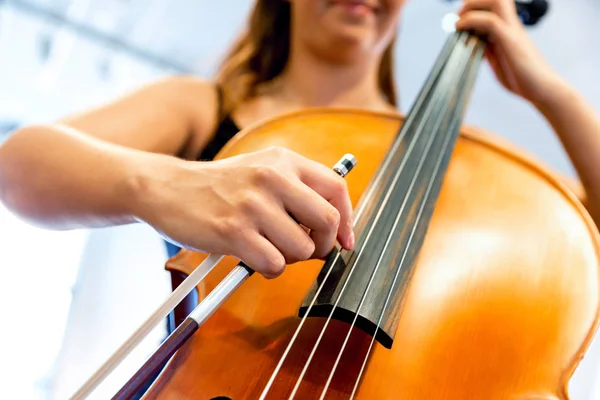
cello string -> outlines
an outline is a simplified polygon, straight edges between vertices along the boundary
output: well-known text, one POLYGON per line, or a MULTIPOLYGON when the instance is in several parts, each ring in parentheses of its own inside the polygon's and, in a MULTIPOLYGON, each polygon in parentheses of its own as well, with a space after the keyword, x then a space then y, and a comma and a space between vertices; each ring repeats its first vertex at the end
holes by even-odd
MULTIPOLYGON (((405 165, 408 160, 414 146, 425 131, 425 124, 428 120, 429 116, 435 108, 437 103, 443 100, 439 95, 433 95, 433 100, 427 106, 426 110, 421 118, 420 122, 416 129, 415 137, 409 149, 406 153, 391 185, 391 188, 386 196, 385 203, 388 201, 395 188, 397 188, 397 182, 400 177, 405 165)), ((345 289, 349 279, 346 279, 339 295, 316 341, 300 375, 298 377, 294 388, 289 398, 292 399, 295 395, 319 345, 345 289)), ((400 208, 396 222, 392 230, 394 229, 408 202, 409 197, 417 180, 418 174, 426 158, 424 153, 420 158, 419 166, 417 168, 417 172, 414 174, 406 195, 400 208)), ((381 256, 379 261, 376 265, 372 273, 365 292, 362 294, 359 306, 359 311, 365 299, 379 266, 381 260, 381 256)), ((428 137, 427 146, 425 152, 431 147, 435 134, 428 137)), ((376 224, 372 224, 369 234, 364 241, 368 242, 376 224)), ((363 246, 355 261, 354 266, 356 266, 362 254, 363 246)), ((453 53, 447 63, 452 63, 452 58, 456 57, 453 53)), ((357 312, 352 323, 353 327, 358 316, 357 312)), ((443 87, 440 89, 436 87, 437 92, 444 92, 443 87)), ((382 212, 384 207, 379 209, 378 218, 382 212)), ((391 236, 386 240, 389 243, 391 236)))
MULTIPOLYGON (((79 389, 70 399, 79 399, 84 398, 90 394, 121 362, 147 335, 155 325, 171 311, 206 275, 224 256, 212 254, 208 257, 183 281, 165 301, 111 356, 79 389)), ((362 211, 372 195, 373 191, 369 191, 367 198, 360 209, 362 211)), ((382 179, 383 172, 379 173, 374 183, 375 188, 378 182, 382 179)), ((392 158, 388 158, 381 172, 385 170, 391 159, 392 158)), ((398 140, 392 150, 392 155, 400 143, 398 140)), ((413 118, 410 114, 407 118, 407 122, 413 118)), ((360 217, 360 211, 357 217, 360 217)))
MULTIPOLYGON (((426 160, 430 157, 432 152, 431 148, 434 141, 440 133, 440 128, 447 116, 444 112, 439 112, 431 130, 428 127, 427 131, 434 131, 433 134, 429 135, 426 148, 420 158, 418 167, 414 174, 409 188, 403 200, 402 206, 395 219, 389 235, 387 238, 381 253, 377 261, 366 288, 362 295, 356 312, 338 354, 321 394, 321 400, 325 395, 346 347, 350 336, 358 318, 361 309, 373 284, 376 273, 380 268, 386 252, 391 242, 393 233, 400 222, 404 213, 406 205, 417 181, 423 179, 420 177, 423 166, 426 160)), ((456 71, 460 71, 461 66, 461 52, 457 49, 448 61, 444 76, 440 81, 438 91, 442 93, 436 97, 432 102, 431 107, 437 110, 442 109, 452 94, 446 87, 456 74, 456 71)), ((412 234, 408 242, 405 247, 405 251, 396 274, 399 274, 404 258, 407 253, 411 242, 412 234)), ((418 225, 419 219, 418 216, 413 227, 413 233, 418 225)), ((445 141, 449 141, 449 134, 445 141)), ((393 287, 393 282, 390 291, 391 294, 393 287)), ((373 334, 375 338, 377 328, 373 334)), ((448 146, 444 145, 442 151, 448 146)), ((423 129, 419 134, 425 130, 423 129)))
MULTIPOLYGON (((459 95, 459 103, 464 105, 468 94, 470 91, 473 85, 484 50, 484 44, 481 42, 477 42, 476 45, 475 55, 466 78, 467 81, 459 95)), ((374 343, 375 335, 373 335, 358 376, 351 394, 350 399, 353 399, 370 355, 374 343)), ((464 110, 458 114, 456 109, 451 124, 451 132, 455 132, 454 135, 458 133, 460 121, 460 117, 464 114, 464 110)), ((378 319, 377 326, 375 332, 379 329, 381 322, 391 296, 391 290, 390 290, 386 299, 386 301, 378 319)), ((429 196, 435 177, 430 180, 427 191, 426 198, 429 196)), ((418 217, 419 219, 427 202, 423 201, 420 208, 418 217)), ((436 171, 444 157, 442 152, 442 157, 440 157, 436 165, 436 171)), ((391 287, 393 287, 397 279, 398 275, 397 273, 391 287)), ((411 241, 415 230, 413 227, 413 231, 411 234, 411 241)))
MULTIPOLYGON (((369 189, 366 193, 364 200, 359 203, 358 210, 354 219, 353 226, 358 221, 374 193, 383 176, 389 167, 393 157, 402 143, 402 139, 405 137, 421 110, 422 106, 435 82, 447 59, 459 37, 458 33, 449 37, 444 46, 430 74, 406 119, 397 138, 390 149, 369 189)), ((259 400, 263 400, 270 389, 284 362, 299 334, 314 304, 326 282, 337 260, 342 255, 340 250, 336 255, 322 282, 313 297, 305 314, 301 320, 279 361, 264 389, 259 400)), ((350 270, 349 276, 353 273, 356 262, 350 270)))
MULTIPOLYGON (((434 134, 430 135, 430 145, 435 137, 437 137, 443 129, 441 125, 448 125, 447 120, 451 115, 443 110, 448 110, 448 101, 452 99, 452 91, 448 89, 457 74, 457 72, 464 68, 462 57, 462 49, 455 51, 455 59, 453 64, 451 61, 443 81, 440 85, 440 90, 443 94, 439 100, 437 106, 439 111, 437 120, 433 129, 434 134)), ((374 276, 373 274, 356 312, 354 319, 347 332, 345 339, 324 387, 321 396, 323 398, 329 386, 346 347, 351 334, 367 294, 370 290, 374 276)), ((411 245, 414 233, 419 225, 421 217, 421 210, 413 224, 413 228, 407 243, 404 246, 404 251, 398 268, 388 294, 388 302, 394 287, 397 277, 403 269, 402 265, 411 245)), ((383 250, 376 264, 375 270, 379 269, 385 256, 385 252, 391 242, 392 236, 390 235, 387 239, 383 250)), ((430 157, 429 153, 433 151, 428 145, 427 153, 423 155, 419 168, 416 174, 420 174, 425 158, 430 157)), ((446 135, 443 146, 440 152, 442 158, 446 151, 451 135, 446 135)), ((400 212, 396 217, 394 223, 393 232, 401 220, 402 215, 400 212)), ((426 202, 430 188, 428 188, 423 201, 423 205, 426 202)), ((434 168, 433 177, 436 177, 439 165, 434 168)), ((372 336, 375 337, 379 327, 379 322, 372 336)), ((406 196, 405 201, 409 198, 406 196)))

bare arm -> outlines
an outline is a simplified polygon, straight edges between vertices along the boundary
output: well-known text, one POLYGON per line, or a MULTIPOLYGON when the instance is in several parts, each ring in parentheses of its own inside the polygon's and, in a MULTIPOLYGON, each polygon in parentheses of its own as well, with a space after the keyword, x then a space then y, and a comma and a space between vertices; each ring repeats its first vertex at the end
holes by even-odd
POLYGON ((505 88, 535 105, 553 127, 580 176, 581 183, 570 184, 588 209, 596 224, 600 227, 600 170, 597 166, 600 155, 600 123, 598 114, 576 91, 563 81, 538 51, 528 35, 525 28, 517 16, 514 0, 464 0, 462 8, 459 12, 459 20, 456 25, 459 30, 474 31, 487 37, 487 46, 486 57, 498 80, 505 88))
POLYGON ((0 148, 0 198, 11 211, 35 224, 54 229, 67 229, 104 226, 135 222, 137 197, 133 195, 140 173, 158 174, 169 165, 184 162, 173 156, 192 158, 207 142, 212 131, 216 112, 216 94, 211 84, 189 77, 177 77, 166 79, 148 86, 104 106, 70 117, 51 125, 27 126, 14 133, 0 148))
POLYGON ((146 223, 166 238, 189 249, 237 256, 265 277, 275 277, 282 273, 286 264, 315 257, 324 257, 332 248, 336 239, 348 250, 354 246, 352 227, 352 207, 345 181, 328 167, 285 149, 273 148, 211 162, 192 162, 181 158, 194 159, 212 135, 216 122, 217 97, 212 85, 189 78, 176 78, 157 83, 103 107, 66 119, 59 124, 26 127, 15 133, 0 149, 0 193, 2 201, 15 213, 36 224, 55 229, 108 226, 138 221, 146 223), (291 218, 290 214, 310 230, 310 235, 291 218))
POLYGON ((597 225, 600 226, 600 116, 582 96, 564 82, 560 81, 547 90, 548 95, 536 104, 538 108, 552 126, 562 143, 574 166, 581 180, 580 184, 570 184, 584 204, 597 225))

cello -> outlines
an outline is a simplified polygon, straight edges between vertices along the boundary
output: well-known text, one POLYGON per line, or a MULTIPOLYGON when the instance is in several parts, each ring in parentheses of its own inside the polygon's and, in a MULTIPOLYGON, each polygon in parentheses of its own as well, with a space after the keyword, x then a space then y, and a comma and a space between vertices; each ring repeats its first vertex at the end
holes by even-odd
POLYGON ((168 271, 188 277, 175 291, 181 301, 185 281, 202 270, 196 287, 204 310, 200 321, 187 318, 115 397, 128 399, 150 369, 161 372, 143 398, 152 399, 465 399, 568 399, 568 381, 588 347, 600 321, 600 233, 581 203, 549 168, 484 131, 461 124, 483 55, 485 41, 465 31, 451 34, 408 115, 352 110, 312 109, 276 117, 244 129, 223 148, 217 158, 224 158, 273 146, 286 148, 327 165, 332 165, 345 153, 352 153, 359 162, 346 177, 355 212, 356 247, 351 252, 336 247, 326 259, 301 262, 289 266, 281 277, 270 281, 250 272, 238 259, 183 250, 167 262, 168 271))

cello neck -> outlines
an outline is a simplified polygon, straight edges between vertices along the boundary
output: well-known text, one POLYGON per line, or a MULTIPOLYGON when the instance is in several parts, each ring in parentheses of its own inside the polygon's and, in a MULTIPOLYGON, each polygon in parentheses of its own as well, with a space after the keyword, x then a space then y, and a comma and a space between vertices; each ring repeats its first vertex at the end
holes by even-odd
POLYGON ((358 206, 355 231, 358 239, 354 250, 335 252, 330 256, 299 311, 301 316, 323 316, 334 310, 332 317, 355 325, 375 337, 385 347, 391 348, 402 308, 388 305, 402 304, 415 261, 423 242, 459 132, 468 101, 483 56, 484 42, 470 34, 457 32, 449 38, 413 106, 374 178, 358 206), (319 290, 317 283, 325 282, 317 302, 310 307, 311 301, 319 290), (333 279, 325 279, 331 269, 333 279))

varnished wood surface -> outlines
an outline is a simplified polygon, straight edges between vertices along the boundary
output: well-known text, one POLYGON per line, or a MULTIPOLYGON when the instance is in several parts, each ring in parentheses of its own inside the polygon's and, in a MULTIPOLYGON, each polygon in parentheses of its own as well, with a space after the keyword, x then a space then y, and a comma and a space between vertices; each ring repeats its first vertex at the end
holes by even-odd
MULTIPOLYGON (((519 152, 474 130, 465 128, 461 133, 418 262, 391 351, 375 343, 355 399, 489 399, 516 399, 567 398, 567 383, 590 342, 599 322, 599 245, 597 230, 577 198, 548 170, 519 152)), ((178 353, 149 392, 147 399, 208 399, 224 395, 236 400, 258 398, 297 326, 297 311, 323 262, 313 261, 290 265, 278 279, 266 280, 255 273, 213 316, 178 353)), ((392 141, 402 119, 398 116, 347 110, 311 110, 285 116, 247 129, 226 145, 219 157, 226 157, 275 145, 287 147, 329 166, 349 151, 357 156, 358 164, 347 179, 355 205, 392 141)), ((347 330, 347 324, 331 322, 295 398, 300 399, 318 398, 347 330)), ((288 396, 320 331, 324 319, 308 320, 267 398, 279 400, 288 396)), ((325 399, 348 399, 371 338, 358 330, 351 337, 325 399)), ((169 261, 168 269, 189 273, 205 255, 184 251, 169 261)), ((201 296, 211 290, 237 262, 227 257, 199 288, 201 296)))

